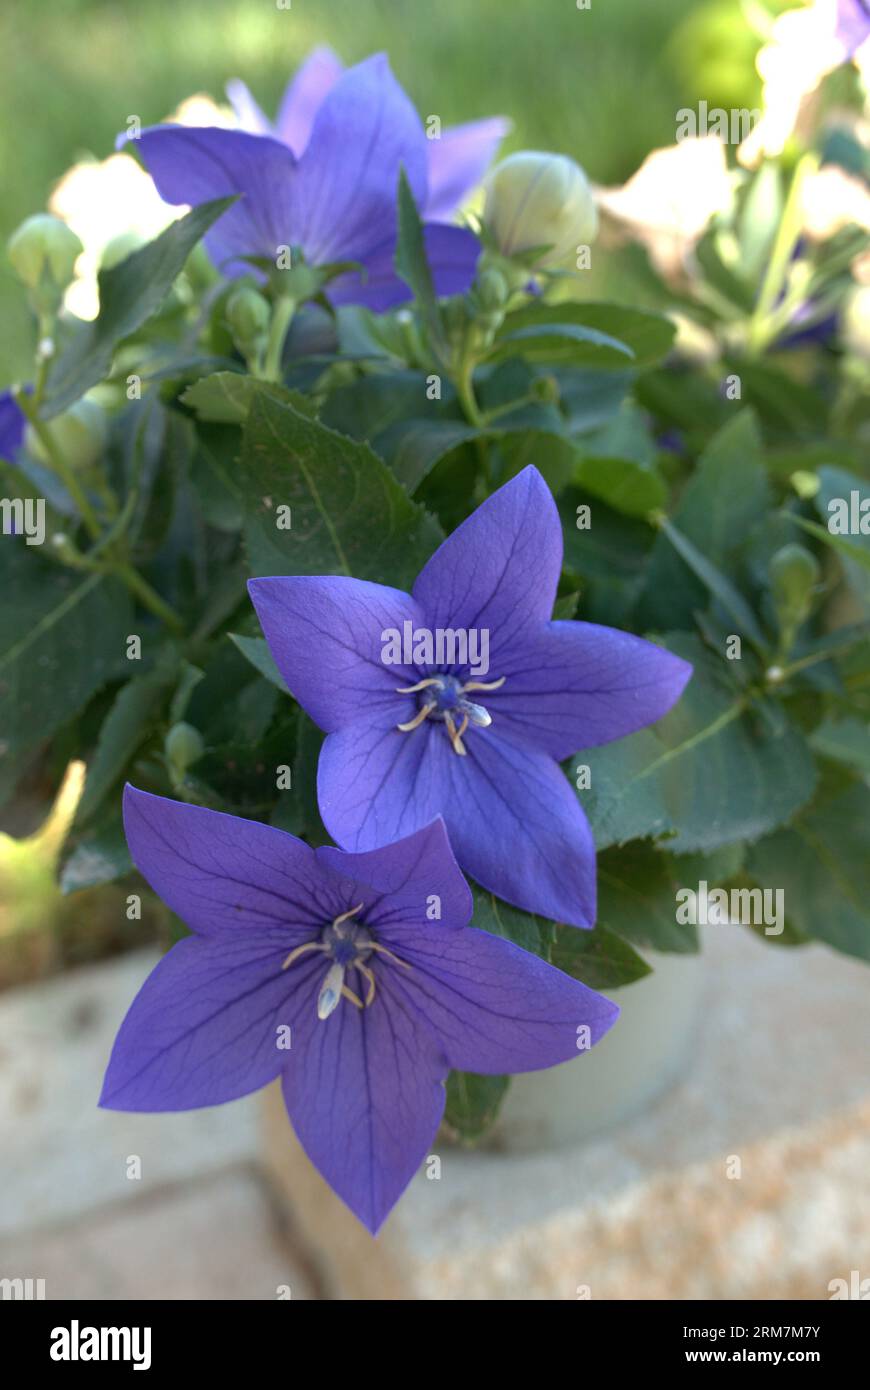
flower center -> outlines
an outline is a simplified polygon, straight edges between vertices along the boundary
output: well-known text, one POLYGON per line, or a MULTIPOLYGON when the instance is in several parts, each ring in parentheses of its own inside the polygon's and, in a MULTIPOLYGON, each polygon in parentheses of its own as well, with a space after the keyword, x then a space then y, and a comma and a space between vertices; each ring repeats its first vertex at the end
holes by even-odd
POLYGON ((498 690, 504 683, 506 677, 490 682, 472 680, 462 683, 453 675, 440 675, 423 679, 411 687, 397 688, 397 693, 418 695, 418 712, 413 719, 396 726, 401 732, 411 732, 422 724, 429 717, 444 724, 454 750, 459 756, 465 756, 467 751, 462 740, 463 736, 470 724, 482 728, 491 725, 492 717, 484 706, 468 698, 470 692, 498 690))
POLYGON ((375 976, 368 962, 376 952, 409 970, 411 966, 375 940, 367 927, 353 920, 364 906, 360 904, 337 917, 323 931, 319 940, 309 941, 291 951, 282 964, 282 969, 288 969, 301 955, 314 951, 324 952, 331 960, 316 1001, 319 1020, 325 1020, 334 1012, 343 996, 360 1009, 369 1007, 375 998, 376 988, 375 976), (365 985, 365 1001, 345 983, 346 973, 353 969, 357 970, 365 985))

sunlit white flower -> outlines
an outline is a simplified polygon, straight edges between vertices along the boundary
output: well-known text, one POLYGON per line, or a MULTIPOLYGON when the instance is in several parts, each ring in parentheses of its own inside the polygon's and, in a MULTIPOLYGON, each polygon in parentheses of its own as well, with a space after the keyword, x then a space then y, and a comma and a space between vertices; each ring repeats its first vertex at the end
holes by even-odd
POLYGON ((785 12, 772 23, 768 41, 759 52, 756 65, 763 82, 763 116, 738 150, 738 160, 746 167, 754 167, 765 157, 778 157, 798 124, 804 104, 826 75, 851 58, 861 67, 870 63, 870 39, 859 43, 860 31, 844 20, 844 0, 815 0, 811 6, 785 12))
POLYGON ((732 196, 733 176, 728 170, 724 145, 717 135, 689 137, 672 146, 655 150, 646 158, 638 171, 621 188, 602 188, 596 193, 600 207, 624 225, 646 248, 655 269, 669 282, 679 279, 684 269, 687 256, 715 214, 727 208, 732 196))
MULTIPOLYGON (((108 248, 114 243, 122 243, 126 252, 152 239, 187 210, 184 206, 170 205, 162 200, 151 177, 130 154, 116 153, 103 160, 86 159, 71 167, 58 182, 49 198, 49 208, 76 232, 84 248, 76 263, 76 278, 65 294, 65 307, 78 318, 92 321, 97 315, 99 307, 97 275, 108 248)), ((235 126, 235 118, 229 107, 221 107, 205 94, 197 94, 186 99, 168 119, 189 126, 235 126)))
POLYGON ((870 232, 870 191, 865 181, 850 174, 840 166, 829 164, 805 178, 801 191, 804 233, 813 240, 826 240, 847 226, 855 225, 870 232))

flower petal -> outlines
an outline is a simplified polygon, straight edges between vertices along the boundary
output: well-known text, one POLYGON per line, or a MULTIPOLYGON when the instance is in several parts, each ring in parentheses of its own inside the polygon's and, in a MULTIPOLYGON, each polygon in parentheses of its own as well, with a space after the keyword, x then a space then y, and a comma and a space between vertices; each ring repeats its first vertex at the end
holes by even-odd
POLYGON ((555 502, 539 471, 530 465, 492 495, 440 545, 420 573, 412 592, 433 627, 489 630, 491 679, 500 678, 499 657, 521 643, 551 616, 562 563, 562 531, 555 502))
POLYGON ((425 212, 426 216, 436 220, 447 219, 481 181, 502 140, 510 131, 512 122, 500 116, 446 128, 442 132, 440 138, 428 140, 428 179, 429 189, 425 212))
MULTIPOLYGON (((333 304, 360 304, 379 313, 413 298, 412 291, 397 275, 394 264, 396 244, 394 236, 364 256, 364 272, 353 271, 338 277, 327 286, 326 293, 333 304)), ((425 250, 436 294, 440 297, 463 293, 471 287, 482 246, 468 229, 429 222, 423 228, 425 250)))
POLYGON ((471 918, 473 902, 470 890, 455 860, 443 820, 439 817, 414 834, 375 850, 357 854, 344 852, 329 846, 318 848, 315 853, 319 865, 343 881, 349 902, 356 898, 355 883, 375 890, 379 898, 370 904, 365 915, 365 924, 379 930, 388 923, 392 932, 417 931, 417 923, 428 920, 434 897, 437 901, 438 920, 443 928, 464 928, 471 918))
POLYGON ((284 92, 276 123, 276 134, 300 157, 308 142, 315 117, 322 103, 346 69, 338 56, 326 45, 315 48, 296 73, 284 92))
POLYGON ((301 205, 304 211, 299 238, 311 263, 320 265, 337 260, 364 260, 368 252, 395 234, 397 197, 400 168, 404 168, 417 204, 422 206, 426 195, 426 141, 417 113, 391 71, 386 56, 381 53, 356 65, 339 78, 317 111, 307 146, 299 164, 301 205))
POLYGON ((0 457, 12 463, 23 442, 26 426, 26 419, 12 391, 6 390, 0 393, 0 457))
POLYGON ((328 732, 363 717, 372 717, 388 728, 412 716, 416 708, 413 696, 397 696, 397 688, 415 684, 420 677, 414 667, 383 662, 384 634, 395 628, 401 635, 404 621, 418 628, 424 621, 420 609, 408 595, 390 587, 343 576, 301 576, 252 579, 247 586, 273 656, 290 690, 318 725, 328 732))
MULTIPOLYGON (((408 1008, 425 1017, 436 1033, 451 1067, 483 1074, 516 1073, 546 1068, 573 1058, 598 1041, 619 1016, 619 1006, 514 944, 473 927, 449 934, 434 927, 422 927, 413 935, 405 935, 395 941, 395 948, 412 969, 379 970, 379 990, 395 1015, 398 1001, 404 999, 408 1008)), ((390 934, 384 930, 378 937, 392 944, 390 934)))
POLYGON ((293 1048, 297 1018, 314 1012, 318 982, 323 972, 322 956, 302 957, 289 973, 280 969, 285 952, 269 937, 241 932, 218 939, 187 938, 175 945, 157 965, 134 1000, 115 1041, 100 1100, 102 1107, 130 1111, 176 1111, 224 1103, 256 1090, 274 1080, 286 1063, 288 1051, 279 1045, 288 1034, 293 1048))
POLYGON ((299 240, 300 210, 297 163, 287 146, 267 136, 214 127, 183 127, 169 124, 143 130, 136 143, 162 197, 167 203, 195 205, 231 194, 245 195, 223 214, 204 240, 215 264, 238 270, 237 258, 248 254, 275 258, 278 248, 299 240))
POLYGON ((197 933, 211 937, 257 932, 273 938, 287 951, 301 932, 307 934, 334 916, 331 888, 318 868, 313 849, 295 837, 273 827, 143 792, 128 785, 124 797, 125 833, 135 865, 167 905, 197 933))
POLYGON ((590 927, 595 921, 595 863, 593 837, 579 802, 563 772, 548 754, 492 729, 470 731, 465 737, 466 757, 456 756, 443 726, 430 722, 406 734, 362 721, 331 734, 324 742, 318 769, 318 799, 322 818, 332 837, 348 851, 365 851, 409 834, 441 814, 460 867, 488 890, 525 910, 575 926, 590 927))
POLYGON ((482 697, 498 731, 508 731, 562 761, 579 749, 600 745, 625 736, 660 719, 677 702, 692 672, 691 665, 663 648, 626 632, 586 622, 551 622, 545 630, 511 651, 499 673, 507 676, 503 688, 482 697))
POLYGON ((448 1068, 425 1021, 402 1001, 399 1008, 385 1007, 391 1001, 376 996, 374 1006, 361 1011, 346 1000, 323 1022, 313 1016, 296 1028, 283 1075, 283 1092, 288 1113, 302 1147, 329 1184, 374 1235, 422 1163, 438 1129, 445 1103, 443 1080, 448 1068))
POLYGON ((245 83, 239 79, 232 79, 226 83, 225 90, 241 130, 258 135, 269 135, 273 133, 271 124, 245 83))

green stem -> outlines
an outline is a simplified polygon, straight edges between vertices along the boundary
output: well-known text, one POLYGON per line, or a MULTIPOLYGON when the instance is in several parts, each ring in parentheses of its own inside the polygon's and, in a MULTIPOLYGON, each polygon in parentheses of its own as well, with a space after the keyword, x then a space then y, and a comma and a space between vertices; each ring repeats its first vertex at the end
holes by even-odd
POLYGON ((486 420, 477 402, 473 384, 474 363, 467 353, 460 360, 454 378, 457 394, 464 413, 469 422, 479 429, 485 427, 486 420))
POLYGON ((749 324, 748 345, 751 351, 760 353, 768 346, 776 331, 771 322, 773 311, 782 293, 793 254, 802 230, 801 198, 805 179, 818 168, 819 161, 816 153, 808 153, 801 158, 796 167, 759 295, 749 324))
POLYGON ((39 418, 37 407, 24 390, 20 389, 16 393, 17 403, 31 425, 45 451, 53 470, 57 473, 74 502, 85 525, 93 539, 98 539, 101 531, 99 520, 81 484, 59 450, 50 429, 46 423, 39 418))
POLYGON ((274 303, 270 330, 261 375, 264 380, 278 382, 282 381, 282 364, 284 344, 295 312, 296 301, 288 296, 282 296, 274 303))
POLYGON ((184 623, 179 614, 164 600, 132 565, 125 563, 112 566, 112 572, 117 575, 144 607, 157 617, 173 632, 180 637, 185 631, 184 623))

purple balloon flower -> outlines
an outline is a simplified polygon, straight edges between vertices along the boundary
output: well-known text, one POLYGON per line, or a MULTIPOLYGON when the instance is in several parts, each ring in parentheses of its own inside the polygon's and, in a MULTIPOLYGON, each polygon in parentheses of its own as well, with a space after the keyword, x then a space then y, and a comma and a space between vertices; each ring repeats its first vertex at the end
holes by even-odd
POLYGON ((616 1005, 513 944, 470 926, 471 895, 452 855, 443 824, 438 820, 405 840, 368 854, 348 854, 331 847, 313 848, 271 827, 126 788, 125 827, 134 861, 156 891, 195 933, 172 948, 147 979, 121 1026, 108 1067, 100 1105, 127 1111, 173 1111, 224 1103, 281 1078, 286 1108, 302 1147, 335 1191, 374 1234, 422 1162, 437 1131, 445 1104, 443 1081, 450 1067, 486 1074, 535 1070, 568 1060, 598 1040, 619 1014, 616 1005))
POLYGON ((595 918, 595 864, 593 838, 579 800, 558 764, 581 748, 607 743, 655 721, 674 705, 691 673, 690 665, 654 644, 614 629, 582 622, 550 621, 562 563, 562 533, 556 505, 539 471, 529 466, 482 504, 436 551, 418 577, 411 594, 349 577, 277 577, 251 580, 249 589, 275 660, 293 695, 327 734, 321 754, 317 781, 321 815, 332 837, 350 851, 368 850, 414 832, 441 814, 460 865, 484 887, 521 908, 576 926, 591 926, 595 918), (487 662, 462 659, 463 633, 467 655, 488 642, 487 662), (393 632, 402 638, 398 661, 393 632))
MULTIPOLYGON (((434 221, 449 220, 458 206, 481 181, 503 138, 510 132, 510 122, 501 116, 443 128, 438 138, 427 139, 428 191, 421 213, 434 221)), ((269 121, 245 84, 236 78, 227 84, 227 92, 241 129, 260 135, 271 135, 284 142, 299 158, 306 148, 317 111, 347 69, 329 46, 319 46, 313 50, 286 88, 275 123, 269 121)))
MULTIPOLYGON (((230 194, 242 195, 206 235, 205 243, 213 260, 230 275, 252 271, 244 256, 276 261, 281 247, 300 248, 308 264, 318 268, 353 260, 364 268, 331 281, 327 292, 334 303, 357 303, 382 311, 412 296, 393 269, 397 230, 397 188, 402 167, 418 208, 430 206, 428 144, 416 110, 392 74, 386 55, 376 55, 334 77, 326 89, 314 70, 301 73, 288 92, 279 122, 280 139, 267 132, 166 124, 144 130, 136 141, 162 198, 171 203, 197 204, 230 194)), ((468 230, 431 220, 424 228, 426 250, 436 289, 442 295, 463 292, 471 284, 481 246, 468 230)), ((269 125, 247 94, 247 125, 269 125)), ((440 208, 453 174, 435 185, 436 207, 440 208)))
POLYGON ((837 9, 836 37, 842 42, 846 51, 846 56, 851 58, 870 36, 870 3, 866 0, 838 0, 837 9))
POLYGON ((13 461, 23 442, 26 428, 26 419, 11 390, 0 392, 0 458, 13 461))

